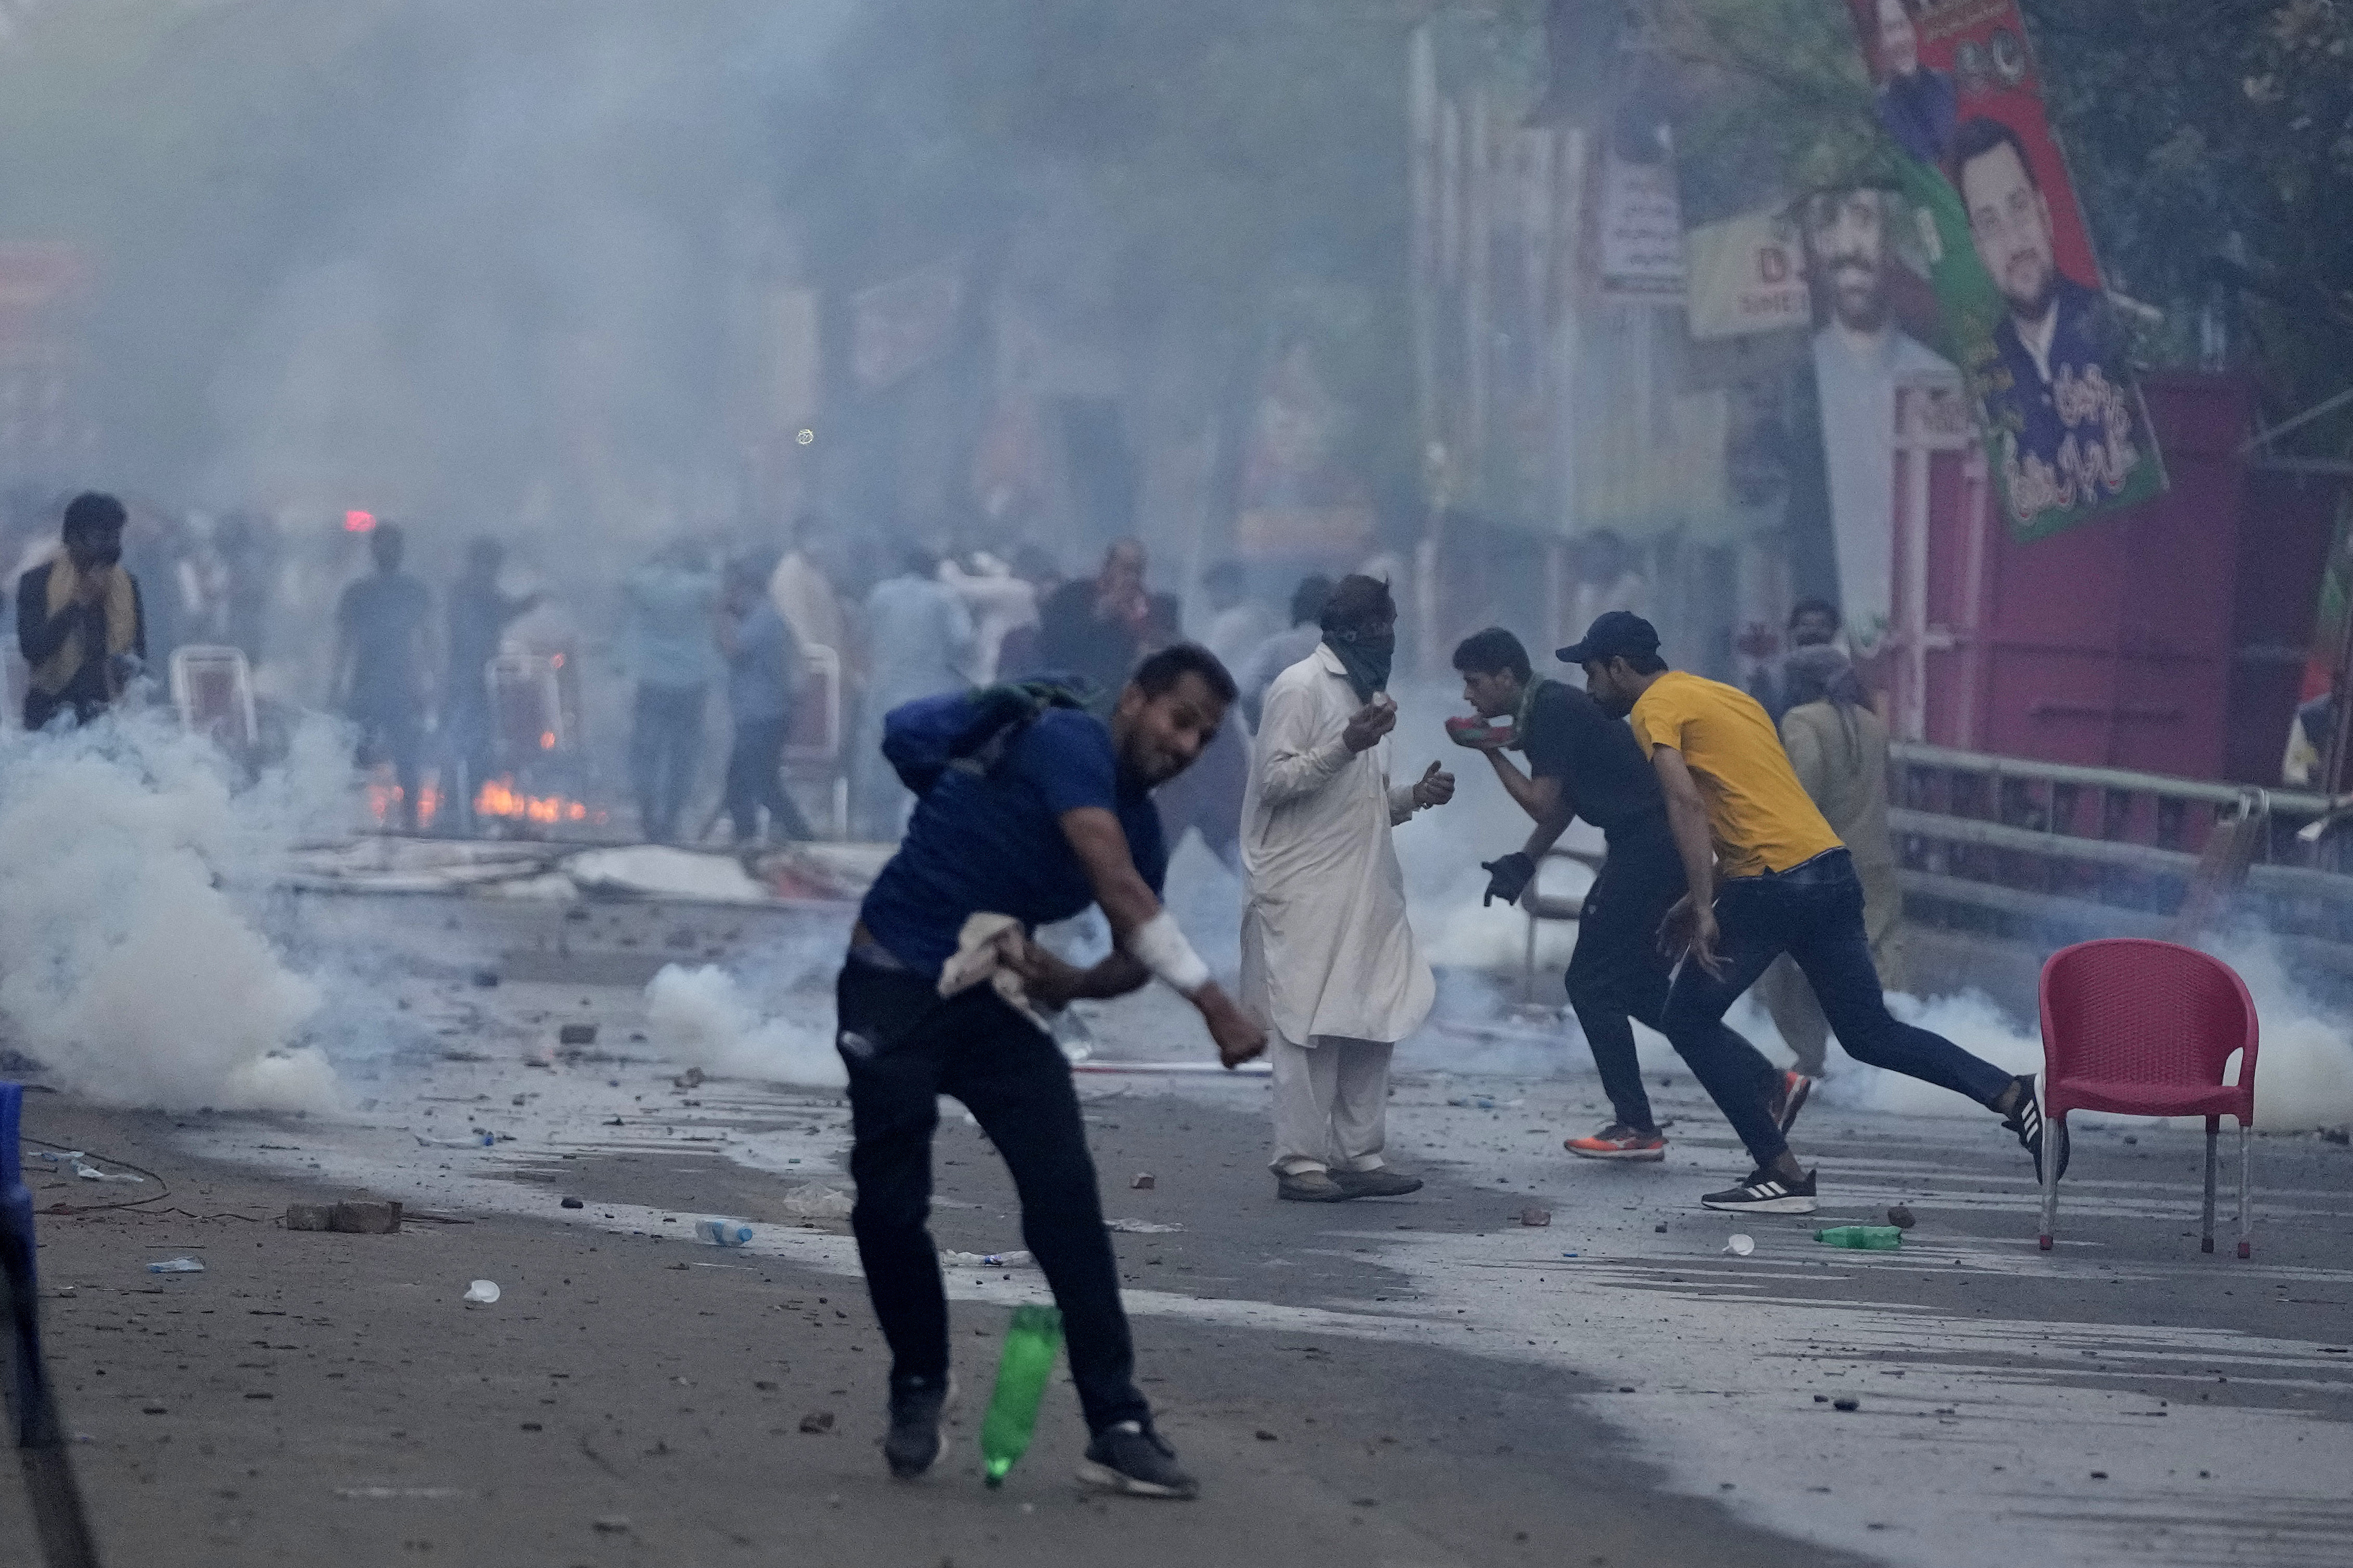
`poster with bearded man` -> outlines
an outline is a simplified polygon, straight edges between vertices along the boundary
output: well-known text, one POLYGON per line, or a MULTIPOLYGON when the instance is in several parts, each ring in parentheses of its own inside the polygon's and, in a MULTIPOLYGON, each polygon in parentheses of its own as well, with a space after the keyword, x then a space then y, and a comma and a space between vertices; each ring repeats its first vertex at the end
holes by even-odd
POLYGON ((2061 153, 2052 139, 2017 0, 1848 0, 1874 84, 1874 116, 1902 153, 1896 161, 1904 194, 1920 216, 1918 237, 1929 262, 1944 356, 1960 368, 1978 416, 2003 520, 2018 538, 2035 539, 2160 493, 2167 484, 2161 460, 2061 153))

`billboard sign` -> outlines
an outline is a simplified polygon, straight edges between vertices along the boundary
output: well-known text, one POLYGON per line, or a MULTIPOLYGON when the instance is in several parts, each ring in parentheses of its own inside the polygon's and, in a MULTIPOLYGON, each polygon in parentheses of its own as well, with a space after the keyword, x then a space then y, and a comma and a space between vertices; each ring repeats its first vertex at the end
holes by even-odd
POLYGON ((1873 84, 1874 117, 1898 149, 1898 181, 1915 210, 1937 303, 1941 355, 1960 368, 1983 437, 1998 504, 2013 534, 2032 540, 2160 493, 2167 486, 2162 462, 2063 159, 2051 134, 2018 0, 1847 0, 1873 84))

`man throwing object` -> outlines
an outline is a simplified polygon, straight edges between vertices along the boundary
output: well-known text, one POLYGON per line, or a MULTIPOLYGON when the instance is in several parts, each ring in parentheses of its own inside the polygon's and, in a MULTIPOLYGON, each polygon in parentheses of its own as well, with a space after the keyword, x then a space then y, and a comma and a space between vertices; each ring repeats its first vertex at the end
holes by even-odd
POLYGON ((874 1310, 892 1352, 886 1459, 900 1479, 920 1477, 938 1457, 940 1418, 950 1391, 947 1316, 935 1247, 926 1228, 938 1094, 963 1100, 1007 1163, 1022 1202, 1024 1235, 1064 1315, 1071 1373, 1092 1439, 1078 1473, 1086 1485, 1134 1495, 1189 1499, 1197 1488, 1156 1431, 1133 1377, 1133 1349, 1068 1063, 1027 1007, 1127 994, 1157 975, 1198 1006, 1229 1068, 1261 1053, 1265 1035, 1220 989, 1158 900, 1166 858, 1150 790, 1185 770, 1218 730, 1235 694, 1231 678, 1205 649, 1180 643, 1147 658, 1123 688, 1108 721, 1070 709, 1048 709, 1008 737, 997 763, 982 771, 948 770, 917 805, 903 843, 868 892, 838 984, 839 1046, 848 1068, 853 1120, 854 1232, 874 1310), (1112 956, 1082 972, 1026 941, 1031 928, 1073 916, 1100 903, 1116 940, 1112 956))

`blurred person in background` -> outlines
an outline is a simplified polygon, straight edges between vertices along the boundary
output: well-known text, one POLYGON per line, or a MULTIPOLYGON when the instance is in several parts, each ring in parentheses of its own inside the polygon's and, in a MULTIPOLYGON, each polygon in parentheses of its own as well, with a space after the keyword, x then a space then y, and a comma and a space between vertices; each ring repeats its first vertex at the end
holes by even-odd
POLYGON ((1842 631, 1842 620, 1838 608, 1825 598, 1809 597, 1799 600, 1790 610, 1785 629, 1790 651, 1778 668, 1772 661, 1759 666, 1749 692, 1778 723, 1791 704, 1782 669, 1801 650, 1835 645, 1842 631))
POLYGON ((759 809, 768 810, 767 837, 805 842, 815 837, 781 782, 782 752, 792 725, 804 666, 791 628, 766 595, 763 573, 746 562, 730 570, 722 603, 718 642, 728 670, 728 702, 733 727, 724 802, 737 845, 760 837, 759 809))
MULTIPOLYGON (((1039 621, 1034 614, 1027 623, 1015 625, 1008 630, 999 645, 997 669, 999 679, 1012 679, 1043 672, 1039 621)), ((1016 549, 1011 559, 1013 574, 1029 585, 1033 603, 1040 605, 1065 582, 1059 565, 1050 553, 1035 544, 1024 544, 1016 549)))
POLYGON ((902 703, 965 686, 963 671, 972 656, 975 626, 963 600, 937 578, 937 559, 926 546, 902 544, 897 574, 875 584, 863 607, 871 668, 853 781, 861 835, 871 839, 896 839, 913 798, 881 753, 884 715, 902 703))
POLYGON ((1389 1066, 1395 1043, 1419 1027, 1434 1002, 1434 978, 1409 925, 1393 829, 1452 797, 1455 781, 1435 762, 1413 783, 1391 784, 1388 740, 1397 707, 1386 691, 1395 645, 1396 607, 1385 583, 1352 575, 1335 587, 1321 614, 1323 640, 1313 655, 1286 669, 1269 688, 1248 780, 1242 850, 1247 895, 1240 942, 1243 1004, 1269 1028, 1277 1198, 1312 1203, 1410 1194, 1423 1184, 1388 1168, 1383 1152, 1389 1066))
POLYGON ((1651 584, 1641 570, 1639 555, 1617 531, 1607 528, 1592 531, 1576 543, 1576 564, 1578 580, 1573 605, 1572 624, 1585 626, 1610 610, 1647 615, 1651 584))
POLYGON ((701 545, 683 539, 669 546, 624 579, 630 668, 637 683, 632 720, 630 766, 643 837, 657 844, 675 840, 679 818, 691 795, 702 745, 707 690, 716 668, 715 619, 720 587, 701 545))
POLYGON ((432 662, 429 592, 418 579, 402 571, 406 532, 396 523, 381 522, 368 535, 375 571, 345 587, 337 607, 337 644, 331 677, 332 700, 359 728, 358 761, 364 767, 386 759, 393 763, 400 792, 402 825, 413 831, 418 825, 427 705, 432 662))
POLYGON ((456 775, 450 794, 460 821, 470 830, 472 797, 495 766, 488 668, 500 650, 507 626, 542 604, 542 594, 511 596, 503 592, 499 580, 506 555, 501 542, 483 536, 469 543, 463 573, 450 586, 447 609, 447 663, 440 729, 447 756, 456 775))
POLYGON ((952 559, 943 560, 937 574, 965 603, 974 623, 973 650, 966 672, 974 684, 986 686, 997 680, 1005 668, 1002 656, 1007 637, 1018 628, 1036 626, 1039 622, 1038 590, 1032 583, 1014 573, 1008 563, 987 551, 975 551, 970 570, 952 559))
POLYGON ((23 716, 26 731, 39 731, 61 712, 70 710, 77 722, 88 723, 111 707, 142 667, 147 655, 143 605, 138 581, 121 564, 126 509, 111 495, 86 491, 68 503, 63 514, 61 548, 49 561, 22 574, 16 587, 17 641, 29 675, 23 716))
POLYGON ((847 616, 836 584, 835 542, 830 526, 818 514, 805 513, 795 522, 792 546, 780 557, 766 584, 772 602, 801 646, 828 647, 848 665, 849 632, 847 616))
MULTIPOLYGON (((1873 964, 1883 990, 1902 992, 1906 984, 1900 875, 1888 823, 1888 734, 1843 649, 1823 643, 1800 647, 1785 661, 1782 689, 1789 705, 1778 722, 1783 744, 1799 783, 1850 853, 1862 888, 1865 931, 1873 964)), ((1824 1071, 1829 1025, 1810 985, 1791 958, 1784 953, 1758 982, 1757 994, 1795 1057, 1785 1115, 1793 1117, 1824 1071)))
POLYGON ((1039 658, 1044 669, 1078 674, 1091 683, 1095 709, 1107 710, 1142 654, 1154 607, 1144 586, 1148 555, 1141 541, 1125 537, 1109 545, 1096 577, 1064 583, 1040 604, 1039 658))
POLYGON ((228 572, 227 641, 244 651, 249 666, 258 672, 265 657, 269 618, 277 595, 280 563, 278 532, 269 518, 248 510, 232 510, 219 520, 217 544, 228 572))
POLYGON ((1253 731, 1258 728, 1263 699, 1271 683, 1284 670, 1310 657, 1323 638, 1319 618, 1334 586, 1328 577, 1312 574, 1296 584, 1290 603, 1292 627, 1265 638, 1251 650, 1235 672, 1240 696, 1238 706, 1253 731))
POLYGON ((1247 570, 1240 561, 1229 559, 1214 563, 1202 575, 1203 591, 1211 615, 1198 640, 1230 671, 1239 669, 1260 643, 1282 629, 1273 608, 1248 594, 1247 570))

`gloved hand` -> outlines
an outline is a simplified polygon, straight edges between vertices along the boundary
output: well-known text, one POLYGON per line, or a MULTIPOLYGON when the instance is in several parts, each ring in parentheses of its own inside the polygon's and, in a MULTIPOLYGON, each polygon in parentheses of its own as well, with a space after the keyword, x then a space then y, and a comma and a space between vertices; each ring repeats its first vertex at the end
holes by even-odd
POLYGON ((1482 868, 1491 872, 1491 879, 1482 900, 1482 908, 1499 899, 1508 904, 1516 903, 1536 873, 1536 864, 1525 852, 1512 852, 1493 861, 1482 863, 1482 868))

